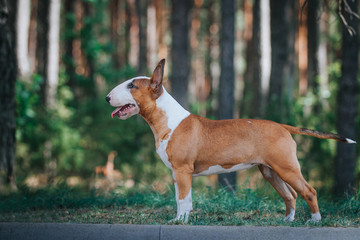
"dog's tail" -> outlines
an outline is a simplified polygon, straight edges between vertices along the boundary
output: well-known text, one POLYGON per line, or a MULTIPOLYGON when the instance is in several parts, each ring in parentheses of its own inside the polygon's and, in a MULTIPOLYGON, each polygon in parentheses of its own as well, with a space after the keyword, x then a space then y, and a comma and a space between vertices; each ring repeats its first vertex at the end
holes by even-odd
POLYGON ((309 129, 305 128, 301 128, 283 124, 280 125, 285 128, 287 130, 292 134, 307 135, 315 137, 322 139, 333 139, 342 142, 347 143, 354 144, 357 142, 353 140, 348 138, 343 137, 337 134, 324 132, 309 129))

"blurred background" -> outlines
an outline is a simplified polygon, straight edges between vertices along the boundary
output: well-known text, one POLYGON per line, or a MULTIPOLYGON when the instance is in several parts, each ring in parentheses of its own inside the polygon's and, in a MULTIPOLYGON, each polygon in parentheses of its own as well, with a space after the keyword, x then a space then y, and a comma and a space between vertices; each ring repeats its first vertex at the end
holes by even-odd
MULTIPOLYGON (((0 165, 3 182, 37 188, 60 183, 83 188, 110 190, 136 188, 151 188, 165 193, 172 184, 171 174, 156 154, 151 130, 140 116, 124 121, 111 118, 112 108, 104 99, 109 91, 124 80, 140 75, 150 75, 159 60, 166 57, 165 86, 182 105, 193 113, 213 119, 238 118, 261 118, 322 131, 337 132, 356 141, 359 129, 358 105, 359 89, 359 30, 358 1, 348 0, 276 0, 148 0, 15 0, 7 1, 1 0, 1 21, 0 46, 8 46, 7 51, 2 51, 0 69, 14 73, 2 76, 2 84, 14 84, 14 91, 2 98, 2 132, 0 165), (12 99, 16 100, 16 108, 3 107, 12 99), (12 121, 16 122, 16 150, 12 136, 15 126, 12 121)), ((352 192, 359 187, 360 168, 357 146, 303 136, 295 136, 298 147, 298 155, 304 176, 315 188, 337 193, 352 192)), ((237 174, 237 183, 257 186, 264 181, 256 169, 237 174), (248 179, 249 172, 256 176, 248 179)), ((194 180, 197 187, 218 187, 217 176, 199 177, 194 180)))

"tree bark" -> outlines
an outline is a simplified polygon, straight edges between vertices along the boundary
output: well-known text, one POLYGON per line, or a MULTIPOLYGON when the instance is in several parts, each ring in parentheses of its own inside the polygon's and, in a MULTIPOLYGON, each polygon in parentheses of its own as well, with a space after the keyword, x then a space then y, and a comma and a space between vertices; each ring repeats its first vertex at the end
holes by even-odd
POLYGON ((260 0, 255 0, 253 5, 252 14, 253 12, 252 31, 252 37, 247 43, 248 47, 246 53, 247 65, 245 74, 244 79, 244 88, 242 105, 240 113, 244 117, 253 118, 260 117, 261 107, 261 101, 262 97, 261 90, 261 59, 260 36, 260 21, 261 17, 260 12, 260 0))
POLYGON ((15 95, 16 69, 16 62, 12 44, 10 40, 9 19, 9 12, 6 0, 0 0, 0 77, 1 75, 0 82, 0 170, 5 170, 6 174, 6 182, 15 187, 14 173, 15 149, 16 140, 15 139, 15 95))
POLYGON ((270 84, 267 108, 267 118, 280 122, 283 121, 286 114, 286 110, 283 103, 286 97, 291 98, 292 94, 294 77, 294 46, 295 28, 294 23, 296 20, 296 1, 290 0, 279 0, 275 1, 270 1, 271 31, 271 66, 270 84), (287 96, 283 94, 287 92, 287 96))
POLYGON ((36 64, 37 59, 36 58, 37 35, 37 12, 38 0, 31 0, 31 12, 30 16, 29 35, 28 54, 30 65, 30 71, 32 74, 35 70, 36 64))
POLYGON ((147 22, 147 16, 146 12, 147 6, 147 1, 141 0, 136 0, 136 7, 137 13, 139 20, 138 22, 139 26, 139 36, 138 34, 139 40, 139 58, 138 63, 139 61, 138 70, 138 74, 141 75, 146 75, 145 70, 147 66, 147 51, 146 53, 147 47, 147 34, 146 30, 147 22))
POLYGON ((76 79, 76 74, 75 69, 76 69, 74 57, 73 55, 74 49, 73 45, 75 40, 76 31, 75 27, 76 23, 75 12, 75 6, 76 2, 72 0, 65 0, 64 6, 65 22, 65 28, 73 33, 67 34, 64 40, 64 47, 63 62, 66 70, 67 78, 67 82, 68 86, 72 89, 74 96, 75 103, 78 99, 76 79))
POLYGON ((171 87, 173 96, 183 107, 188 108, 188 88, 190 68, 189 40, 189 12, 192 4, 190 0, 172 0, 171 27, 172 36, 171 53, 171 87))
MULTIPOLYGON (((355 120, 357 115, 357 100, 359 87, 358 80, 359 61, 358 57, 359 51, 359 40, 358 36, 359 32, 358 21, 355 17, 349 16, 348 12, 343 11, 342 13, 346 19, 349 26, 353 28, 356 32, 352 37, 344 24, 342 30, 342 65, 341 69, 342 75, 340 79, 338 97, 337 120, 337 129, 338 133, 351 139, 356 140, 356 124, 355 120)), ((335 192, 338 194, 353 194, 354 192, 356 157, 356 144, 351 144, 337 143, 337 150, 336 165, 335 192)), ((358 5, 358 0, 348 1, 347 2, 354 13, 357 13, 358 5)))
POLYGON ((218 100, 217 92, 217 88, 214 87, 218 85, 220 72, 217 70, 221 68, 220 67, 218 60, 220 52, 219 49, 219 44, 220 40, 219 35, 219 27, 218 20, 219 16, 217 16, 217 4, 215 0, 206 1, 204 8, 208 9, 207 10, 207 25, 205 29, 207 29, 207 40, 205 44, 205 80, 209 85, 208 94, 204 100, 205 101, 210 101, 211 105, 210 109, 205 106, 206 115, 207 117, 216 116, 215 112, 217 111, 217 104, 212 104, 218 100))
POLYGON ((17 13, 17 20, 16 29, 17 31, 16 46, 17 64, 18 62, 19 73, 20 77, 27 79, 30 77, 31 73, 30 63, 29 59, 28 50, 29 30, 30 20, 30 0, 18 0, 18 4, 17 13))
MULTIPOLYGON (((158 55, 161 59, 162 58, 168 55, 168 47, 165 38, 169 23, 170 22, 165 19, 168 19, 168 12, 169 12, 166 6, 165 1, 161 0, 155 0, 156 16, 156 26, 158 50, 158 55)), ((156 63, 158 60, 157 58, 156 63)))
POLYGON ((149 2, 148 0, 147 17, 147 50, 148 48, 147 55, 147 64, 148 69, 153 69, 155 65, 156 66, 158 60, 157 51, 158 47, 157 26, 157 20, 156 1, 154 0, 150 0, 149 2))
POLYGON ((129 48, 128 57, 129 57, 128 61, 131 66, 134 67, 138 68, 139 66, 139 53, 140 49, 139 48, 140 44, 139 33, 140 20, 138 14, 137 16, 136 1, 138 0, 127 0, 127 9, 129 21, 130 23, 128 35, 129 35, 129 44, 130 44, 129 48))
MULTIPOLYGON (((47 44, 48 49, 46 51, 47 54, 46 59, 47 64, 46 67, 45 96, 45 105, 47 109, 54 110, 56 107, 56 101, 58 82, 59 60, 59 47, 60 13, 60 0, 50 0, 49 7, 48 29, 47 44)), ((56 175, 57 165, 57 161, 54 157, 52 153, 53 149, 52 143, 49 138, 44 144, 44 156, 47 162, 47 166, 48 182, 52 183, 56 175)))
POLYGON ((49 25, 48 40, 47 63, 48 61, 46 72, 46 101, 47 107, 54 109, 56 106, 56 95, 58 83, 59 61, 59 49, 60 17, 60 0, 50 0, 49 13, 49 25))
POLYGON ((85 92, 83 92, 85 98, 89 97, 93 98, 97 96, 96 81, 95 73, 96 69, 96 58, 92 44, 91 40, 95 41, 95 34, 96 36, 95 26, 94 22, 90 20, 94 17, 95 13, 94 12, 94 3, 87 1, 89 2, 84 1, 80 1, 82 4, 84 12, 83 19, 87 19, 90 21, 85 21, 85 22, 80 31, 82 32, 81 47, 84 54, 84 66, 85 70, 84 75, 87 79, 88 83, 85 87, 85 92))
POLYGON ((271 42, 270 37, 271 39, 270 26, 270 0, 260 0, 260 13, 261 11, 260 18, 260 41, 261 57, 260 61, 261 69, 261 95, 262 95, 260 107, 261 107, 260 111, 260 115, 263 116, 265 115, 265 107, 269 90, 270 79, 271 67, 271 42))
POLYGON ((113 62, 116 69, 120 69, 121 68, 125 65, 126 62, 125 43, 124 30, 126 28, 121 25, 126 22, 125 15, 125 11, 124 9, 125 5, 125 1, 121 0, 111 0, 109 5, 110 9, 110 15, 111 35, 111 39, 112 43, 115 48, 113 52, 112 57, 113 62))
POLYGON ((45 88, 46 78, 47 64, 48 64, 47 60, 48 52, 47 54, 48 48, 48 42, 49 20, 48 22, 49 13, 48 15, 50 1, 38 1, 37 12, 37 36, 36 57, 37 61, 36 68, 36 73, 40 75, 44 79, 41 90, 41 96, 43 104, 46 100, 45 93, 45 88))
POLYGON ((307 71, 308 85, 314 92, 317 95, 319 88, 319 83, 317 80, 319 73, 318 55, 319 43, 319 20, 318 22, 319 6, 320 2, 316 0, 309 0, 307 10, 307 24, 308 32, 307 36, 308 48, 307 47, 308 53, 308 67, 307 71))
MULTIPOLYGON (((59 37, 60 15, 60 0, 53 0, 49 1, 38 1, 37 28, 37 46, 36 50, 37 54, 37 73, 44 78, 44 82, 42 86, 42 101, 46 109, 54 109, 56 105, 56 92, 58 83, 59 51, 59 37)), ((43 153, 46 164, 46 171, 48 175, 48 182, 50 183, 56 175, 56 159, 53 158, 52 153, 52 144, 50 138, 44 142, 44 149, 43 153)))
POLYGON ((120 4, 121 4, 120 0, 111 0, 109 5, 110 15, 110 36, 112 44, 115 48, 113 51, 112 56, 112 60, 115 68, 119 69, 121 65, 120 58, 120 52, 118 48, 119 36, 119 30, 121 22, 120 21, 120 4))
MULTIPOLYGON (((321 13, 319 21, 318 36, 319 37, 318 42, 318 50, 317 54, 319 82, 320 93, 330 93, 329 86, 327 66, 328 66, 327 40, 324 36, 328 36, 329 34, 329 9, 323 9, 321 13)), ((330 109, 329 103, 329 99, 325 97, 324 98, 324 94, 321 99, 322 107, 325 111, 330 109)), ((318 12, 320 12, 320 8, 319 10, 318 8, 318 12)))
MULTIPOLYGON (((235 34, 234 36, 235 28, 235 4, 234 0, 222 0, 221 17, 221 69, 219 91, 219 102, 218 119, 229 119, 233 118, 234 110, 234 44, 235 34)), ((236 187, 236 172, 225 174, 219 174, 219 182, 220 186, 225 187, 229 190, 234 190, 236 187)))

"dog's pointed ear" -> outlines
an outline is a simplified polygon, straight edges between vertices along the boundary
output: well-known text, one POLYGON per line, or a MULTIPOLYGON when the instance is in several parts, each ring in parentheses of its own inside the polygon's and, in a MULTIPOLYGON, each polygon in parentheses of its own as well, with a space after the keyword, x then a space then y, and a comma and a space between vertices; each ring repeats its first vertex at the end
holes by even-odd
POLYGON ((162 59, 158 64, 154 70, 150 80, 151 80, 151 86, 155 95, 155 97, 159 97, 161 95, 162 91, 162 85, 163 77, 164 73, 165 59, 162 59))

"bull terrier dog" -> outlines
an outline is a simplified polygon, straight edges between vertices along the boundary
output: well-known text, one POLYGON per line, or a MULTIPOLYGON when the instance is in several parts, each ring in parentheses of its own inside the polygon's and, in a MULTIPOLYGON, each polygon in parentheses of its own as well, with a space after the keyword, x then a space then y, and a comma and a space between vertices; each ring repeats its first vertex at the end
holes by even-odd
POLYGON ((106 101, 116 108, 112 113, 112 117, 117 117, 124 120, 139 113, 150 126, 155 138, 156 152, 167 167, 171 169, 175 188, 177 207, 177 214, 175 220, 187 222, 192 208, 192 177, 232 172, 257 166, 263 176, 276 190, 284 200, 286 207, 285 221, 294 221, 297 193, 305 200, 311 211, 311 217, 310 221, 317 222, 321 220, 317 199, 317 194, 314 188, 308 184, 302 175, 296 153, 296 144, 291 134, 309 135, 315 137, 325 139, 332 139, 347 143, 357 143, 353 140, 331 133, 321 132, 304 128, 295 127, 266 120, 249 119, 211 120, 191 113, 184 109, 166 90, 162 85, 164 71, 165 59, 161 59, 150 77, 141 76, 130 79, 115 87, 106 97, 106 101))

